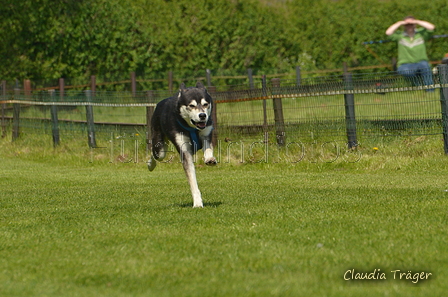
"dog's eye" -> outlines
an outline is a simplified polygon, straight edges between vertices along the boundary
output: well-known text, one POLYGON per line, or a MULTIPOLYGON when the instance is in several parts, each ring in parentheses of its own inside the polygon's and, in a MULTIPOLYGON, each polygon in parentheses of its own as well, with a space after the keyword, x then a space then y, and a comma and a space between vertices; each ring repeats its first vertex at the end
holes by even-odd
POLYGON ((203 107, 207 108, 209 105, 210 104, 207 103, 203 104, 203 107))
POLYGON ((195 105, 191 104, 188 106, 191 108, 195 108, 195 105))

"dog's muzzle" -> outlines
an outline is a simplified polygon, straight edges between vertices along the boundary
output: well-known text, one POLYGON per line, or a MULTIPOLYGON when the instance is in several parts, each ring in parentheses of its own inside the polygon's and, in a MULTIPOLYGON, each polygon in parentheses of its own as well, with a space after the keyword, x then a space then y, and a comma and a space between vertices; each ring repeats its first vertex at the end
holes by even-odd
POLYGON ((197 128, 202 130, 203 129, 206 127, 206 121, 198 121, 198 122, 191 120, 191 121, 197 128))
POLYGON ((204 129, 206 127, 207 119, 207 114, 205 113, 198 113, 199 121, 190 120, 198 129, 204 129))

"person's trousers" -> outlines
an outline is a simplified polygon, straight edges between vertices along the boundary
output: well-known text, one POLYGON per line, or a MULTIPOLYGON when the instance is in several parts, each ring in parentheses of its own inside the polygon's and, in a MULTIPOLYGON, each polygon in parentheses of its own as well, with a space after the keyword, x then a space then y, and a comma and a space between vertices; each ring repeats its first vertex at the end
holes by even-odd
MULTIPOLYGON (((404 64, 400 65, 397 70, 398 73, 403 76, 407 79, 414 85, 422 85, 422 80, 424 85, 433 85, 433 78, 431 69, 429 63, 426 61, 420 61, 422 62, 404 64)), ((427 90, 433 90, 432 88, 427 90)))

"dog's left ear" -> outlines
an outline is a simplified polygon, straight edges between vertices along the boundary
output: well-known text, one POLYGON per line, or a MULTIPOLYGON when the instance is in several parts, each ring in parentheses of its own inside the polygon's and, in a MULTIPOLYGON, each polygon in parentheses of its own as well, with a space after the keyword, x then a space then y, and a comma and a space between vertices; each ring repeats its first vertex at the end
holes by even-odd
POLYGON ((186 89, 186 87, 185 83, 181 83, 180 88, 179 86, 178 98, 180 98, 182 94, 186 89))
POLYGON ((204 84, 203 86, 202 82, 198 81, 200 82, 197 82, 196 88, 203 89, 205 89, 204 84))

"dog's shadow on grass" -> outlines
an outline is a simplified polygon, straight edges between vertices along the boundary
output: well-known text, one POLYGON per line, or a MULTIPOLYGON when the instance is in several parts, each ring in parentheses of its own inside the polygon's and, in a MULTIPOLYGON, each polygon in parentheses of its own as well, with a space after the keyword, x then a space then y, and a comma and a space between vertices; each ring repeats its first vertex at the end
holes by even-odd
MULTIPOLYGON (((224 203, 219 201, 217 202, 204 202, 203 204, 204 208, 208 207, 212 208, 216 208, 222 205, 224 203)), ((193 203, 183 203, 179 204, 176 204, 174 205, 182 208, 191 208, 193 207, 193 203)))

